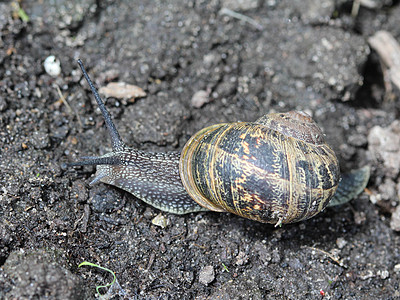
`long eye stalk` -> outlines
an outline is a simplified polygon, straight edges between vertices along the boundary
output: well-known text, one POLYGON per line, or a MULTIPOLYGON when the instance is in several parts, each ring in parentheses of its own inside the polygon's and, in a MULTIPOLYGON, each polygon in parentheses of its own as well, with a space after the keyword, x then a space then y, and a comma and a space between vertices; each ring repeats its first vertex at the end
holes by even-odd
POLYGON ((123 149, 125 145, 123 141, 122 141, 118 132, 113 122, 110 114, 106 108, 103 101, 94 85, 86 71, 82 62, 79 58, 78 63, 86 80, 88 83, 101 111, 103 116, 109 133, 111 138, 112 146, 113 151, 117 151, 123 149))

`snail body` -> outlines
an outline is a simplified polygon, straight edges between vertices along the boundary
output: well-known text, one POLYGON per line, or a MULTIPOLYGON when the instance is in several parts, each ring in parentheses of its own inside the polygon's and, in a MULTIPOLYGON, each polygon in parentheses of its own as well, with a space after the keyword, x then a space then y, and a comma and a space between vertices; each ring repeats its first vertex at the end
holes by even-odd
POLYGON ((86 160, 69 164, 70 166, 97 165, 96 176, 92 183, 100 181, 116 186, 131 193, 151 205, 164 211, 180 214, 207 210, 233 213, 243 217, 261 222, 276 224, 292 223, 310 218, 324 209, 332 199, 334 204, 346 202, 360 193, 368 182, 370 168, 366 167, 345 175, 345 180, 339 183, 341 177, 339 164, 333 150, 325 141, 321 129, 306 113, 293 111, 286 113, 267 114, 254 122, 239 122, 213 125, 203 129, 190 138, 181 152, 157 153, 149 153, 127 147, 122 141, 112 121, 110 116, 84 68, 82 62, 78 60, 83 73, 90 86, 105 119, 112 141, 113 151, 101 157, 91 157, 86 160))

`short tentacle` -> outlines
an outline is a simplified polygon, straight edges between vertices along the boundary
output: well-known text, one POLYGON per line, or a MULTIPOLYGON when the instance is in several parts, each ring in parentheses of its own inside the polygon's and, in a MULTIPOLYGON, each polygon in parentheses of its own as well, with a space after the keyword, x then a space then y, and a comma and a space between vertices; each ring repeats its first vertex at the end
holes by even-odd
POLYGON ((103 156, 101 157, 82 157, 82 160, 80 161, 69 163, 66 165, 69 167, 77 166, 92 165, 117 165, 121 163, 120 159, 116 156, 103 156))

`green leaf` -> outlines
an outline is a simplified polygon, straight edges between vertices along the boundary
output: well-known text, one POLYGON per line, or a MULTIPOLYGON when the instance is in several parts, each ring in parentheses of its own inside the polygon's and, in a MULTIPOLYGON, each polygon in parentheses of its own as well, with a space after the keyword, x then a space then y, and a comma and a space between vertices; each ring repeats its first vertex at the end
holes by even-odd
POLYGON ((19 8, 17 13, 19 18, 24 22, 29 22, 29 17, 26 13, 22 8, 19 8))
POLYGON ((223 268, 229 273, 230 272, 227 267, 223 262, 222 264, 223 268))

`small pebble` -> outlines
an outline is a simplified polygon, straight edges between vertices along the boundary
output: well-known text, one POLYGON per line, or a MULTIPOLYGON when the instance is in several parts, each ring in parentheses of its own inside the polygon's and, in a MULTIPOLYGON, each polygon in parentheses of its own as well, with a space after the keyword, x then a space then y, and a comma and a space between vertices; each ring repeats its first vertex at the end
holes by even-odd
POLYGON ((389 278, 389 272, 388 270, 384 270, 380 271, 380 269, 377 273, 378 276, 380 276, 380 278, 384 280, 385 279, 389 278))
POLYGON ((378 200, 385 201, 389 201, 396 198, 397 195, 396 184, 393 180, 389 178, 385 178, 383 182, 380 185, 379 183, 378 189, 380 197, 380 199, 378 200))
POLYGON ((241 251, 240 251, 236 258, 236 265, 240 266, 246 263, 247 263, 248 259, 249 259, 245 252, 241 251))
POLYGON ((338 238, 336 241, 336 243, 339 249, 340 249, 344 248, 347 243, 347 241, 343 238, 338 238))
POLYGON ((366 136, 361 134, 354 134, 348 137, 348 143, 352 145, 352 146, 359 147, 363 147, 367 145, 368 141, 366 136))
POLYGON ((51 55, 46 58, 43 65, 46 72, 48 74, 53 77, 57 77, 61 72, 61 68, 60 61, 53 55, 51 55))
POLYGON ((153 224, 160 227, 164 229, 165 228, 168 226, 168 222, 169 223, 167 218, 161 214, 158 214, 157 216, 152 219, 152 224, 153 224))
POLYGON ((394 267, 394 271, 395 273, 399 273, 400 271, 400 264, 396 264, 394 267))
POLYGON ((373 127, 370 131, 368 138, 368 151, 371 159, 384 162, 383 163, 384 170, 388 177, 393 179, 397 177, 400 171, 400 139, 398 138, 400 130, 400 120, 395 120, 390 126, 385 128, 378 126, 373 127))
POLYGON ((395 231, 400 232, 400 205, 398 205, 393 213, 392 213, 390 225, 391 229, 395 231))
POLYGON ((209 96, 209 92, 202 90, 198 91, 192 96, 191 102, 191 105, 196 108, 201 108, 202 106, 210 101, 209 96))
POLYGON ((7 108, 7 103, 4 97, 0 96, 0 112, 5 111, 7 108))
POLYGON ((215 279, 215 273, 213 267, 209 265, 204 267, 200 270, 199 278, 199 282, 207 286, 209 284, 215 279))

